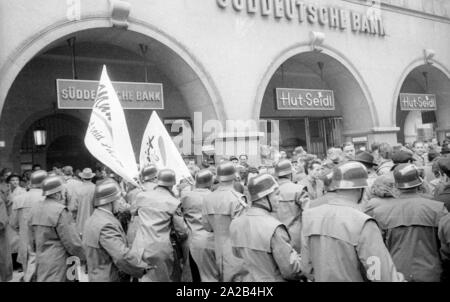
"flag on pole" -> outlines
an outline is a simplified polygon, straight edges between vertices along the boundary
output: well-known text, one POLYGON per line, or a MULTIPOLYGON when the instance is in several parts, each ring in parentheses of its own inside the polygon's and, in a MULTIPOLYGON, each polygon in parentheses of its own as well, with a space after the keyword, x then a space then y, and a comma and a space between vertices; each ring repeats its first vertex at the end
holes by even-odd
POLYGON ((87 148, 93 156, 127 181, 137 186, 138 172, 134 154, 123 110, 116 93, 107 74, 106 66, 104 64, 90 120, 84 141, 87 148))
POLYGON ((171 169, 175 172, 177 184, 183 179, 186 179, 193 184, 193 178, 181 155, 155 110, 153 111, 144 133, 141 145, 140 158, 140 169, 142 169, 150 164, 155 164, 158 169, 166 168, 171 169))

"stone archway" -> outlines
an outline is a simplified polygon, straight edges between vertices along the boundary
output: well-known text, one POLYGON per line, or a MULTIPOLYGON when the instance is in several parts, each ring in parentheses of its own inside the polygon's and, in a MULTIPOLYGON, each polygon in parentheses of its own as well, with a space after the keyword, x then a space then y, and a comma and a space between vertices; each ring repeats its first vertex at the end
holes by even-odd
POLYGON ((348 60, 334 50, 326 47, 320 52, 311 50, 309 45, 304 44, 292 47, 284 51, 272 62, 264 76, 258 89, 255 104, 254 114, 260 118, 280 120, 280 132, 287 132, 282 129, 281 121, 290 125, 286 129, 295 127, 291 125, 297 120, 309 120, 303 125, 299 125, 294 132, 304 132, 304 137, 299 138, 297 133, 293 133, 293 137, 280 137, 280 145, 285 140, 293 142, 296 135, 298 142, 307 141, 311 151, 324 155, 325 148, 340 144, 355 137, 363 136, 367 139, 368 135, 372 133, 374 128, 378 126, 378 120, 371 95, 367 86, 358 72, 348 60), (277 110, 276 106, 275 88, 333 90, 336 106, 335 110, 277 110), (310 123, 314 123, 313 127, 318 127, 317 142, 308 142, 307 133, 310 123), (342 129, 334 132, 332 136, 326 134, 328 128, 342 129))
MULTIPOLYGON (((186 48, 168 35, 160 31, 148 23, 136 20, 130 21, 129 31, 125 31, 110 27, 109 18, 99 17, 82 20, 76 24, 63 22, 54 25, 39 33, 31 40, 24 43, 16 52, 12 59, 3 66, 1 72, 5 75, 0 83, 0 127, 3 131, 0 135, 6 138, 6 148, 0 150, 0 161, 9 163, 18 168, 18 160, 14 153, 14 149, 17 145, 14 141, 14 136, 4 135, 7 128, 9 133, 20 132, 19 125, 10 119, 6 121, 8 115, 17 108, 7 111, 8 101, 14 93, 23 89, 14 89, 21 77, 21 71, 35 59, 47 56, 57 56, 60 54, 51 51, 63 47, 67 38, 77 35, 77 41, 92 41, 96 43, 109 43, 113 47, 123 49, 138 56, 139 43, 147 43, 152 51, 152 60, 158 62, 158 68, 165 77, 170 79, 179 92, 179 99, 188 107, 184 114, 179 116, 168 116, 172 118, 193 118, 193 112, 202 112, 204 122, 210 119, 223 120, 227 118, 217 89, 209 76, 202 66, 186 48)), ((136 141, 143 126, 133 125, 130 130, 131 135, 136 141)), ((147 121, 151 112, 140 112, 134 111, 133 115, 139 115, 138 119, 147 121)), ((38 102, 40 101, 31 99, 26 101, 38 102)), ((135 152, 140 147, 135 144, 135 152)), ((50 107, 43 110, 51 110, 50 107)), ((65 78, 70 78, 66 74, 65 78)), ((85 119, 84 114, 80 114, 85 119)), ((171 106, 175 108, 179 106, 171 106)))
MULTIPOLYGON (((433 60, 428 64, 424 64, 423 59, 417 59, 410 64, 405 70, 397 86, 395 93, 392 111, 393 124, 401 128, 397 135, 399 141, 412 143, 415 139, 412 134, 411 125, 404 124, 411 119, 408 111, 400 111, 399 97, 400 93, 436 94, 436 104, 437 110, 433 112, 428 112, 427 122, 431 122, 426 126, 432 126, 433 133, 435 133, 440 141, 444 139, 447 132, 450 132, 450 122, 448 118, 450 114, 450 71, 444 65, 437 61, 433 60)), ((417 124, 422 124, 421 116, 416 116, 417 124)))

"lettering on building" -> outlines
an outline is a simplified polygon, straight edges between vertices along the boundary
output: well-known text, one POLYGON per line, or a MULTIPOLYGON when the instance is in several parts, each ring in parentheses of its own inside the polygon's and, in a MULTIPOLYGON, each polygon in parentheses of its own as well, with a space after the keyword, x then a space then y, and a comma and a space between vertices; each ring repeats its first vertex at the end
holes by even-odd
MULTIPOLYGON (((124 109, 164 109, 163 89, 163 85, 159 83, 145 83, 123 82, 111 82, 124 109)), ((58 108, 63 109, 92 109, 97 96, 98 81, 77 80, 57 79, 57 94, 58 108)))
POLYGON ((333 91, 329 90, 322 90, 300 89, 280 88, 276 88, 276 95, 277 109, 280 110, 335 110, 335 103, 333 91))
POLYGON ((418 94, 404 93, 400 93, 399 99, 400 105, 400 109, 403 111, 414 111, 412 110, 429 111, 436 110, 436 96, 433 94, 418 94))
POLYGON ((363 13, 337 7, 330 7, 307 3, 299 0, 216 0, 218 7, 225 10, 233 10, 239 13, 246 13, 251 16, 259 15, 264 18, 271 16, 276 20, 284 19, 290 22, 295 22, 300 25, 306 24, 315 25, 326 26, 332 29, 349 30, 355 33, 359 33, 382 37, 386 35, 384 24, 380 13, 374 14, 372 9, 367 9, 363 13))

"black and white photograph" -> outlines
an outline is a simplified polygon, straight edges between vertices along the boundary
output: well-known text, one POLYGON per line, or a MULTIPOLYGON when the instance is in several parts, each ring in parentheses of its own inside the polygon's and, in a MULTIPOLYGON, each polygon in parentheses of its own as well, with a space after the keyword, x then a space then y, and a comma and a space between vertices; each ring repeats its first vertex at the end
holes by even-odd
POLYGON ((403 282, 450 283, 450 0, 0 0, 0 282, 6 290, 15 283, 58 282, 70 283, 121 282, 120 293, 143 282, 164 282, 149 289, 162 292, 169 299, 192 297, 203 301, 216 297, 279 297, 290 292, 297 294, 315 282, 403 282))

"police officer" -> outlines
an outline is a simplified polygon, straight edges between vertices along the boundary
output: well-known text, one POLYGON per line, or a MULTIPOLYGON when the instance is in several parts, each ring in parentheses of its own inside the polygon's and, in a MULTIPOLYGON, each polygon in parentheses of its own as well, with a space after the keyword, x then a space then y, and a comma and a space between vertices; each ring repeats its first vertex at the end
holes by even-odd
POLYGON ((76 256, 83 262, 85 258, 80 237, 72 217, 65 204, 64 195, 64 182, 61 177, 56 175, 45 178, 42 184, 42 188, 45 199, 38 202, 32 210, 31 219, 31 228, 34 250, 36 253, 36 264, 37 282, 62 282, 67 280, 67 265, 66 261, 69 256, 76 256))
POLYGON ((437 235, 438 231, 439 221, 442 217, 448 213, 443 203, 424 198, 419 194, 418 189, 422 185, 422 180, 416 167, 411 164, 399 164, 393 171, 396 186, 400 191, 400 197, 381 207, 378 207, 373 210, 373 216, 378 222, 381 229, 386 232, 386 244, 392 256, 394 262, 397 268, 405 277, 406 281, 420 281, 424 282, 429 281, 439 281, 442 268, 439 252, 439 240, 437 235))
POLYGON ((299 184, 294 184, 292 181, 292 176, 293 170, 291 162, 286 159, 278 162, 275 167, 275 175, 277 176, 278 180, 280 195, 280 202, 275 213, 275 217, 287 227, 292 240, 292 244, 295 250, 300 253, 301 249, 301 220, 303 203, 306 203, 308 198, 307 187, 299 184))
POLYGON ((204 225, 206 230, 214 233, 215 249, 216 262, 219 270, 219 281, 223 282, 244 281, 248 273, 243 266, 243 261, 233 255, 231 245, 230 232, 229 228, 231 221, 242 213, 247 206, 244 196, 234 190, 233 185, 236 175, 235 165, 231 162, 222 162, 217 168, 217 177, 219 184, 216 190, 205 196, 202 211, 204 225))
POLYGON ((142 187, 143 191, 137 187, 131 190, 126 196, 128 204, 130 204, 130 211, 131 217, 127 232, 127 238, 130 245, 133 243, 135 237, 136 231, 137 221, 136 217, 137 213, 137 208, 136 206, 137 198, 145 199, 147 195, 151 193, 157 185, 157 176, 158 170, 154 164, 150 164, 142 169, 141 173, 142 187))
POLYGON ((204 169, 197 173, 196 178, 195 189, 186 193, 181 199, 182 207, 185 220, 190 230, 189 243, 189 249, 192 260, 190 265, 193 277, 193 281, 214 282, 218 282, 218 269, 216 263, 214 247, 214 235, 210 232, 206 231, 202 223, 202 209, 204 197, 211 193, 211 187, 213 183, 213 175, 210 170, 204 169), (195 273, 197 269, 201 280, 196 280, 195 273))
POLYGON ((181 212, 181 204, 179 200, 175 198, 172 189, 176 182, 174 171, 169 169, 163 169, 158 172, 157 179, 157 185, 153 191, 149 191, 143 192, 136 202, 136 206, 138 215, 136 235, 133 244, 133 249, 149 249, 149 258, 156 267, 141 278, 141 281, 180 281, 176 275, 176 262, 171 239, 171 231, 175 234, 176 238, 179 243, 187 239, 188 233, 188 229, 181 212))
POLYGON ((358 205, 363 196, 364 188, 368 187, 367 180, 368 176, 365 167, 359 162, 348 161, 334 168, 332 179, 332 185, 336 190, 336 196, 326 204, 308 209, 303 212, 302 241, 302 250, 301 254, 302 270, 309 278, 318 281, 398 281, 402 278, 397 272, 390 255, 384 244, 381 233, 375 221, 370 217, 359 210, 358 205))
POLYGON ((35 278, 35 270, 36 266, 35 264, 36 256, 31 247, 29 235, 30 234, 29 225, 33 206, 44 199, 42 188, 42 182, 47 176, 47 172, 43 170, 39 170, 32 173, 30 177, 30 190, 22 195, 18 196, 13 206, 13 213, 11 219, 11 224, 14 228, 19 230, 19 243, 18 260, 22 265, 24 274, 23 279, 27 282, 31 281, 34 276, 35 278))
POLYGON ((242 215, 233 220, 230 226, 231 240, 234 254, 238 257, 244 260, 246 269, 249 271, 249 277, 247 281, 258 282, 276 282, 285 281, 285 279, 298 279, 301 277, 300 270, 300 260, 299 256, 290 243, 290 237, 287 229, 288 228, 270 214, 277 208, 280 195, 280 190, 274 178, 270 175, 264 174, 251 179, 248 186, 251 198, 252 206, 242 215))
POLYGON ((141 259, 146 256, 143 249, 139 250, 133 251, 128 247, 126 236, 119 221, 114 215, 118 212, 121 195, 120 187, 116 183, 112 182, 104 182, 96 186, 94 204, 95 210, 85 223, 83 241, 84 247, 86 254, 89 279, 90 282, 118 282, 123 280, 119 274, 120 271, 137 278, 141 277, 148 268, 147 264, 141 259))

